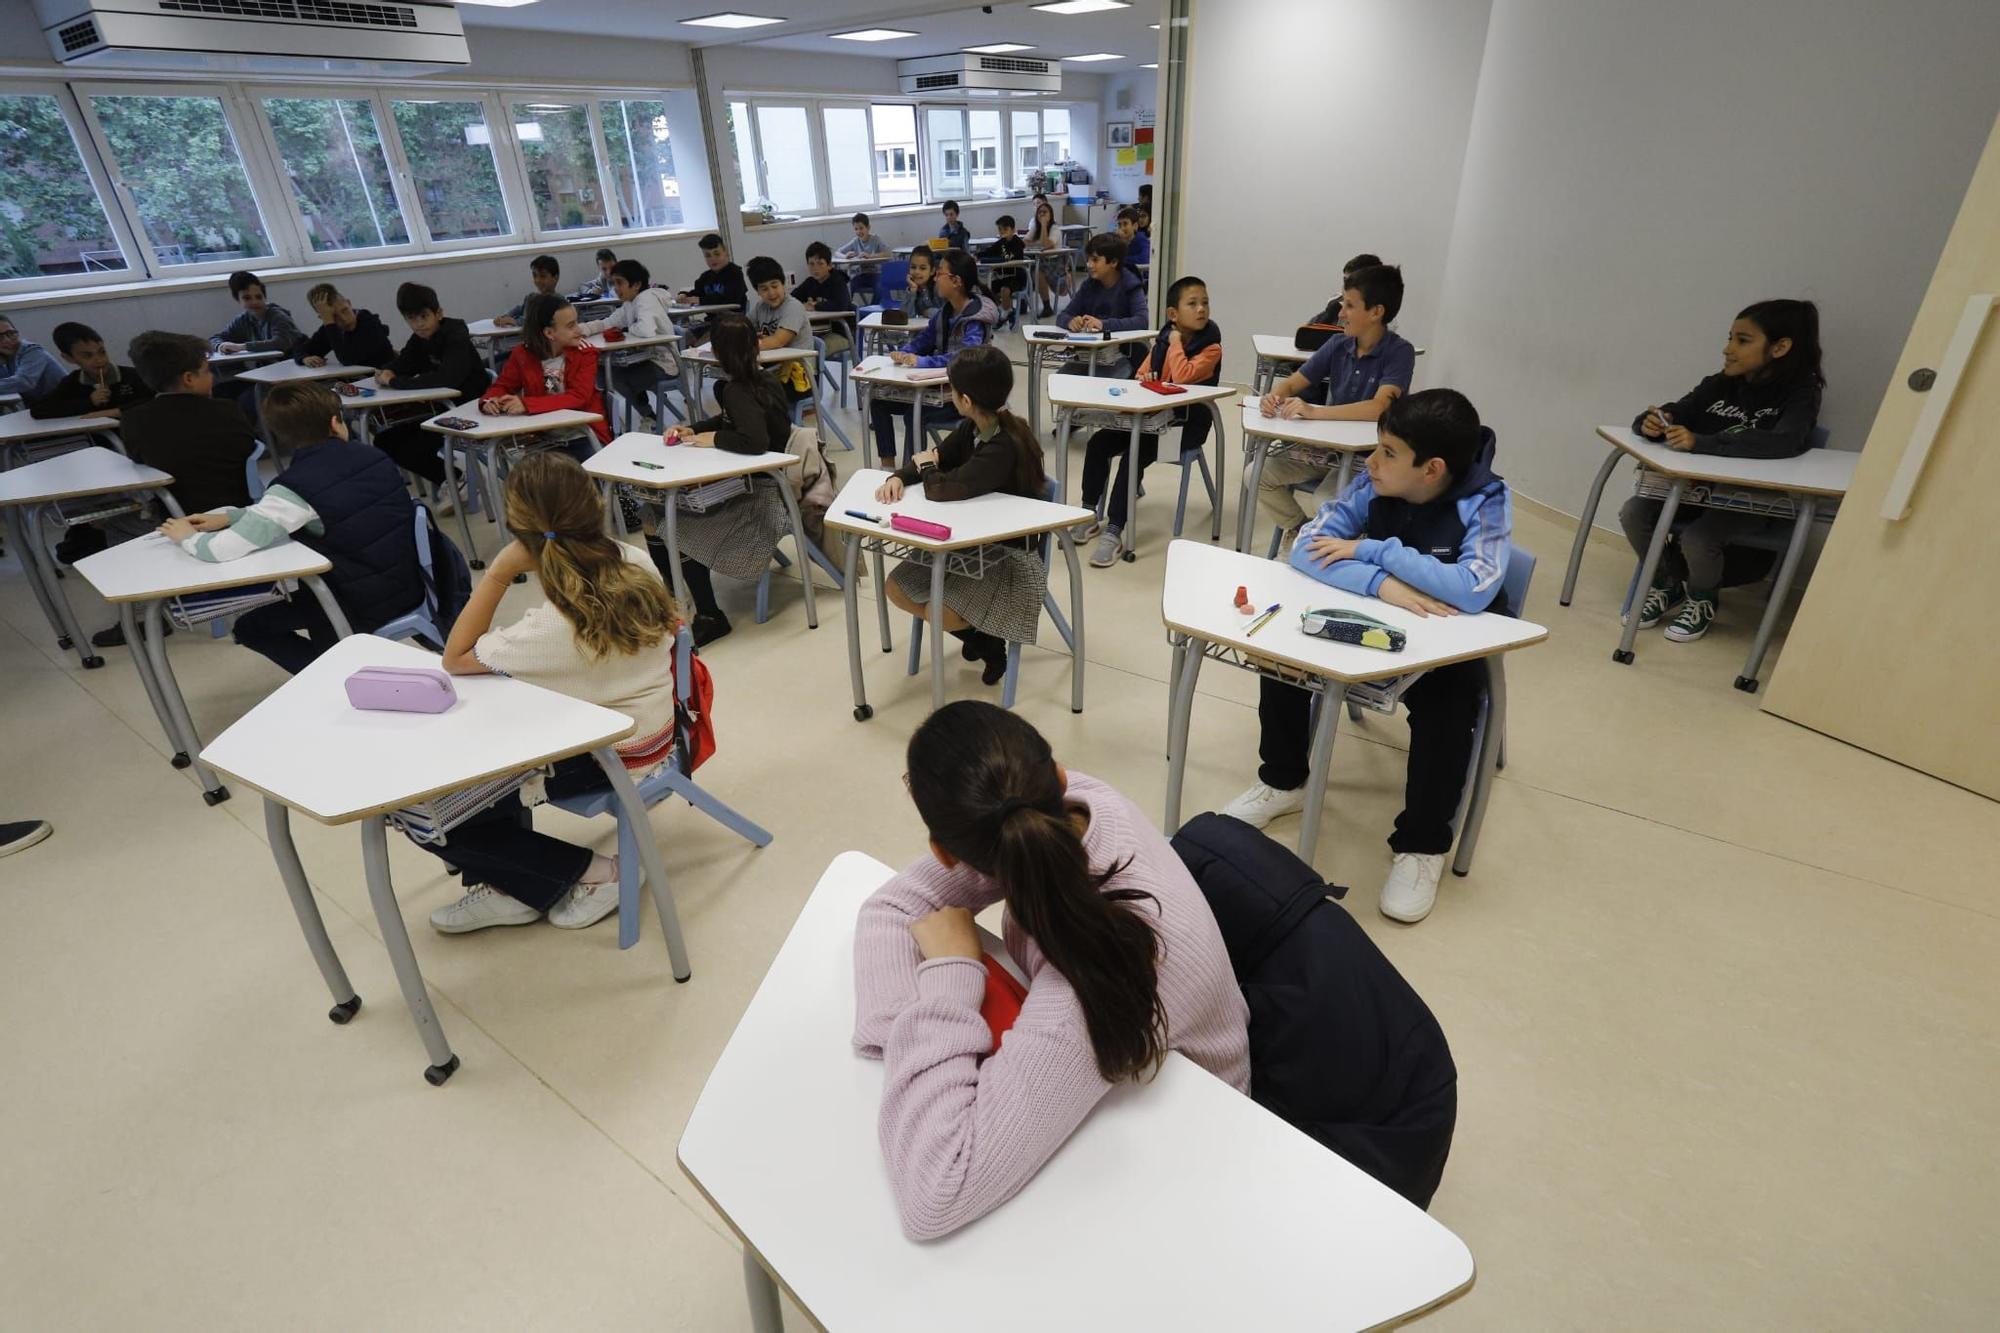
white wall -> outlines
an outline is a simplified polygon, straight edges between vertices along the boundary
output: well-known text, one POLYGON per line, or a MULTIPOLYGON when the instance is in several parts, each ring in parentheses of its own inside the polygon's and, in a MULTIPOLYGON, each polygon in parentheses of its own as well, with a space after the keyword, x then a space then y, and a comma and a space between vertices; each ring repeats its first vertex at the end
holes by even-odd
MULTIPOLYGON (((1434 342, 1451 229, 1489 7, 1485 0, 1197 0, 1191 40, 1180 267, 1209 281, 1216 319, 1226 332, 1224 378, 1247 384, 1253 368, 1251 334, 1289 332, 1317 312, 1338 285, 1340 264, 1357 251, 1374 251, 1402 265, 1408 294, 1397 328, 1421 344, 1434 342)), ((1419 363, 1420 383, 1432 367, 1419 363)))
MULTIPOLYGON (((1457 204, 1441 319, 1405 319, 1432 345, 1423 379, 1464 389, 1500 437, 1499 467, 1521 493, 1575 513, 1602 452, 1591 425, 1624 419, 1718 368, 1722 338, 1737 308, 1769 296, 1809 297, 1821 303, 1829 385, 1823 418, 1835 446, 1860 447, 2000 103, 2000 7, 1987 0, 1907 0, 1898 6, 1827 6, 1814 0, 1495 0, 1457 204)), ((1616 504, 1605 504, 1599 521, 1613 524, 1616 504)))
POLYGON ((1139 187, 1156 178, 1146 175, 1143 161, 1122 169, 1116 165, 1116 152, 1105 143, 1105 126, 1117 121, 1158 130, 1158 71, 1134 70, 1126 73, 1106 76, 1104 92, 1100 104, 1102 122, 1093 140, 1102 168, 1095 177, 1100 189, 1109 189, 1114 199, 1122 203, 1135 203, 1139 196, 1139 187))

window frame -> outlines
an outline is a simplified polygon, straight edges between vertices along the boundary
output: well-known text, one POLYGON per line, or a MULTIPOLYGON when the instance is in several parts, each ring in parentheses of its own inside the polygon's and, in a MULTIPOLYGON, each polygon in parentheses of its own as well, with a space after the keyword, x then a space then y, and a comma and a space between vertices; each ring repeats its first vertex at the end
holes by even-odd
POLYGON ((815 108, 814 127, 820 141, 820 160, 825 169, 821 177, 822 187, 820 191, 821 212, 826 215, 847 210, 867 211, 879 207, 877 177, 882 174, 874 170, 875 140, 871 102, 849 99, 822 99, 815 108), (826 144, 825 119, 830 110, 852 110, 860 113, 867 138, 868 194, 866 198, 842 199, 834 195, 830 148, 826 144))
MULTIPOLYGON (((588 94, 597 129, 597 138, 602 156, 600 173, 609 177, 606 202, 618 204, 616 208, 607 207, 607 219, 624 216, 625 201, 622 196, 617 164, 611 154, 609 138, 603 128, 604 103, 659 102, 664 114, 667 107, 666 88, 652 95, 613 91, 596 91, 588 94)), ((651 226, 628 227, 621 221, 612 223, 610 230, 618 234, 659 230, 651 226)), ((677 199, 685 197, 679 189, 682 173, 680 153, 674 152, 674 178, 677 199)), ((636 174, 633 184, 635 196, 639 193, 636 161, 628 163, 636 174)), ((623 121, 622 126, 630 147, 631 125, 623 121)), ((634 198, 635 212, 643 213, 643 207, 634 198)), ((673 142, 670 128, 668 143, 671 151, 673 142)), ((681 211, 685 220, 685 207, 681 211)))
POLYGON ((253 107, 255 121, 276 176, 276 187, 285 203, 285 211, 304 265, 358 261, 423 252, 429 231, 423 222, 413 180, 402 159, 400 139, 389 104, 389 94, 374 85, 249 85, 244 89, 253 107), (309 230, 293 192, 281 149, 265 103, 270 100, 332 100, 369 103, 373 108, 395 200, 410 239, 400 244, 322 251, 312 249, 309 230))
POLYGON ((525 208, 526 233, 535 241, 557 244, 616 235, 622 231, 613 206, 616 184, 607 186, 608 151, 602 127, 598 93, 585 91, 554 91, 512 88, 498 91, 498 99, 505 117, 505 130, 519 178, 520 197, 525 208), (533 194, 530 170, 518 136, 512 103, 537 101, 581 108, 585 111, 599 194, 606 220, 603 225, 569 228, 543 226, 533 194))
POLYGON ((0 279, 0 296, 113 285, 152 277, 150 248, 141 235, 135 234, 94 133, 74 89, 60 81, 0 81, 0 96, 50 96, 61 114, 97 204, 123 253, 127 265, 123 269, 0 279))
POLYGON ((411 224, 413 238, 421 236, 418 253, 446 253, 531 243, 536 238, 522 225, 531 210, 525 178, 525 164, 517 164, 518 151, 499 90, 440 84, 431 86, 386 86, 378 90, 391 130, 389 141, 393 171, 412 205, 406 216, 411 224), (393 105, 400 100, 416 103, 476 102, 484 111, 497 181, 506 213, 507 231, 491 236, 440 238, 435 235, 422 206, 422 198, 393 117, 393 105))

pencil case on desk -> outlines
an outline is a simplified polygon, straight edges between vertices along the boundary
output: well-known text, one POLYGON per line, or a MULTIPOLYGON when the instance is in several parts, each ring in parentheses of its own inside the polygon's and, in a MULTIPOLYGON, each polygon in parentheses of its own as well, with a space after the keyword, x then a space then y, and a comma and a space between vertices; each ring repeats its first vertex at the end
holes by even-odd
POLYGON ((449 675, 437 668, 363 667, 346 678, 344 685, 350 705, 361 710, 439 713, 447 710, 458 700, 449 675))
POLYGON ((951 536, 951 529, 947 526, 907 516, 900 513, 892 513, 890 517, 890 526, 895 529, 937 540, 948 540, 951 536))

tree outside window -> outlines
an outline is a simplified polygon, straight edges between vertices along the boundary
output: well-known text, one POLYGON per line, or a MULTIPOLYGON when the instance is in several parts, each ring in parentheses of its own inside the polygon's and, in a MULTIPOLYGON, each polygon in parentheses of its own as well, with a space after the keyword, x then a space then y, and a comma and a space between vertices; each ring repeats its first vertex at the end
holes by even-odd
POLYGON ((102 94, 89 99, 121 179, 136 203, 140 224, 161 265, 172 266, 269 257, 274 253, 219 97, 102 94))
POLYGON ((101 270, 123 270, 129 266, 83 165, 79 150, 55 97, 47 95, 0 96, 0 206, 0 279, 13 279, 101 270))

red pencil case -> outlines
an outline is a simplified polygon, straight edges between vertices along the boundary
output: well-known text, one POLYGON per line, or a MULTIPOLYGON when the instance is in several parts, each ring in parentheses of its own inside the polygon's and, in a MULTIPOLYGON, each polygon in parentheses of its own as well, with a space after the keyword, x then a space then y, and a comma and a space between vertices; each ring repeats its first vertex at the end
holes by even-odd
POLYGON ((947 526, 907 516, 900 513, 891 513, 890 524, 892 528, 938 540, 950 540, 952 530, 947 526))
POLYGON ((1160 380, 1144 380, 1140 381, 1142 387, 1152 392, 1165 395, 1183 394, 1187 391, 1185 386, 1160 380))
POLYGON ((987 1023, 993 1039, 993 1050, 997 1051, 1006 1032, 1010 1030, 1021 1013, 1027 992, 1025 987, 990 954, 982 953, 982 960, 985 970, 985 988, 981 1006, 981 1016, 987 1023))

